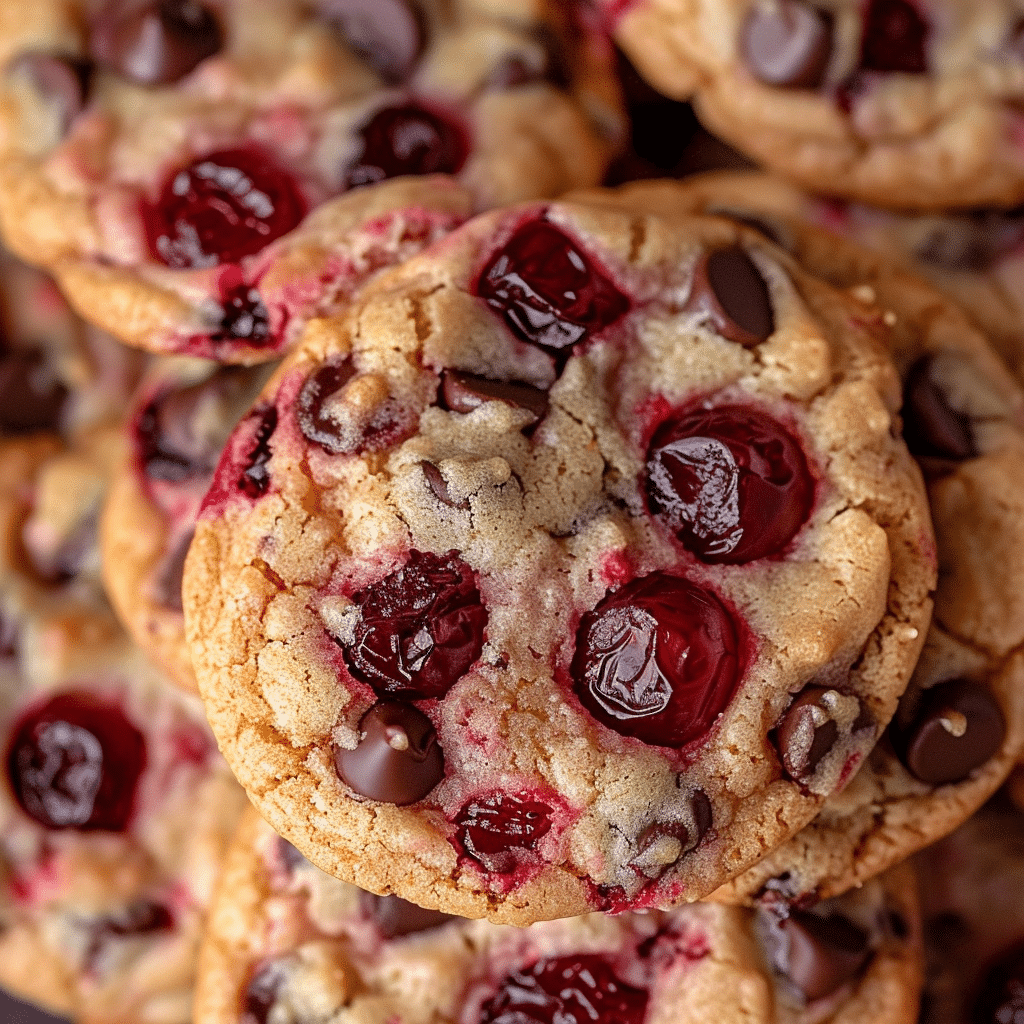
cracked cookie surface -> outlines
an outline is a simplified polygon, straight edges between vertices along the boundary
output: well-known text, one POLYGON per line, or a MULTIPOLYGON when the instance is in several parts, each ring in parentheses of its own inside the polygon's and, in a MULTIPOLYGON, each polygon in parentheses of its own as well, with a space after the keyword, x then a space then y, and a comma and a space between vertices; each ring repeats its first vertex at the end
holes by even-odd
POLYGON ((518 923, 594 910, 665 906, 701 898, 804 825, 870 750, 908 680, 928 623, 935 552, 919 472, 893 430, 899 381, 861 306, 813 279, 755 231, 724 222, 551 204, 479 216, 427 254, 380 278, 343 317, 316 322, 229 442, 202 511, 184 573, 186 629, 201 692, 223 751, 263 815, 319 866, 364 887, 466 915, 518 923))
POLYGON ((796 911, 789 917, 711 904, 693 904, 665 913, 592 915, 516 929, 427 911, 394 897, 376 897, 320 872, 249 810, 225 863, 201 958, 196 1001, 196 1024, 261 1024, 281 1020, 304 1024, 356 1020, 374 1024, 400 1019, 408 1024, 491 1024, 523 1020, 605 1024, 624 1022, 705 1021, 717 1015, 729 1020, 786 1024, 825 1022, 910 1024, 915 1018, 920 977, 920 938, 912 874, 905 868, 849 899, 823 903, 812 913, 796 911))
POLYGON ((6 6, 0 16, 0 222, 10 245, 24 257, 50 269, 81 314, 134 346, 247 363, 273 360, 296 339, 305 320, 342 301, 368 273, 420 249, 476 209, 547 196, 599 181, 621 135, 618 101, 604 41, 570 26, 552 4, 523 2, 492 9, 488 3, 391 2, 366 6, 270 0, 255 7, 240 0, 125 1, 117 0, 48 1, 30 8, 6 6))
POLYGON ((954 829, 980 806, 1007 777, 1024 744, 1024 692, 1022 688, 1024 621, 1017 570, 1024 518, 1024 393, 993 353, 986 337, 948 298, 885 258, 807 222, 807 198, 791 186, 762 174, 716 174, 683 185, 626 187, 621 202, 686 208, 741 217, 783 243, 807 269, 878 304, 892 324, 893 354, 904 379, 903 434, 925 473, 938 549, 939 575, 933 619, 920 660, 891 727, 843 792, 830 798, 813 823, 718 894, 728 898, 831 895, 859 883, 954 829))

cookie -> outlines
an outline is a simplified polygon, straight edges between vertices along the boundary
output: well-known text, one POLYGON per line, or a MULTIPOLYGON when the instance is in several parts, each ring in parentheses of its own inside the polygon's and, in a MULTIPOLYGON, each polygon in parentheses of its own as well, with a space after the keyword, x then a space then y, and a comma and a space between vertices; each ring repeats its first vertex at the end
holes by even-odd
POLYGON ((108 335, 84 323, 72 313, 51 278, 23 264, 0 247, 0 438, 21 437, 39 432, 59 432, 68 437, 119 418, 141 371, 142 356, 124 348, 108 335))
POLYGON ((1024 200, 1024 150, 1021 146, 1020 106, 1024 91, 1024 11, 1014 2, 967 3, 960 0, 867 0, 701 0, 692 4, 676 0, 599 0, 616 40, 654 86, 677 100, 691 97, 700 117, 709 129, 752 159, 810 189, 889 207, 916 209, 986 205, 1010 207, 1024 200))
POLYGON ((427 911, 394 897, 376 897, 320 872, 249 810, 226 861, 201 958, 196 1000, 195 1024, 258 1024, 348 1019, 374 1024, 400 1019, 407 1024, 549 1022, 606 1024, 723 1019, 780 1024, 805 1020, 910 1024, 915 1021, 920 978, 920 937, 912 875, 905 869, 850 898, 781 916, 700 902, 665 913, 592 915, 516 929, 427 911))
POLYGON ((196 953, 221 856, 245 799, 217 751, 199 702, 170 686, 120 631, 99 587, 95 528, 98 501, 68 502, 66 496, 88 494, 90 479, 104 479, 94 466, 43 435, 3 444, 0 455, 0 730, 3 747, 3 783, 0 787, 0 984, 21 996, 76 1019, 113 1024, 134 1020, 189 1024, 196 953), (61 536, 54 507, 77 519, 61 536))
POLYGON ((14 250, 51 269, 74 305, 93 322, 134 346, 245 363, 273 360, 299 335, 304 321, 341 299, 368 270, 398 261, 477 209, 549 195, 599 181, 620 137, 620 118, 607 43, 565 20, 551 4, 519 2, 494 10, 474 0, 457 3, 267 0, 256 7, 238 0, 45 1, 30 10, 7 6, 0 24, 0 225, 14 250))
POLYGON ((1000 793, 974 816, 949 835, 914 858, 926 884, 920 887, 927 963, 926 981, 922 1001, 921 1024, 999 1024, 1019 1017, 1024 973, 1022 954, 1024 935, 1024 912, 1019 897, 1024 878, 1024 814, 1000 793))
POLYGON ((201 503, 230 432, 255 399, 270 373, 270 367, 226 367, 203 360, 180 357, 160 363, 140 390, 127 419, 128 446, 115 471, 104 506, 101 534, 102 558, 108 593, 119 617, 133 638, 180 686, 194 691, 196 686, 184 634, 181 592, 182 571, 201 503))
POLYGON ((948 298, 884 258, 801 220, 803 196, 790 186, 763 175, 718 174, 680 184, 625 187, 620 203, 730 213, 781 241, 811 272, 880 304, 892 326, 893 354, 904 378, 903 435, 925 471, 938 548, 939 574, 933 621, 919 663, 891 728, 843 792, 829 798, 815 822, 719 894, 732 898, 837 894, 895 863, 955 828, 987 799, 1007 776, 1024 743, 1024 612, 1017 566, 1024 543, 1024 394, 991 349, 985 336, 948 298))
POLYGON ((701 898, 804 825, 874 745, 916 663, 930 614, 935 553, 920 474, 894 430, 899 381, 878 339, 860 326, 863 308, 812 278, 757 232, 725 222, 548 204, 485 214, 372 285, 342 317, 315 322, 229 441, 198 523, 184 573, 186 631, 201 692, 223 752, 264 816, 318 866, 363 887, 455 913, 517 924, 600 909, 663 907, 701 898))

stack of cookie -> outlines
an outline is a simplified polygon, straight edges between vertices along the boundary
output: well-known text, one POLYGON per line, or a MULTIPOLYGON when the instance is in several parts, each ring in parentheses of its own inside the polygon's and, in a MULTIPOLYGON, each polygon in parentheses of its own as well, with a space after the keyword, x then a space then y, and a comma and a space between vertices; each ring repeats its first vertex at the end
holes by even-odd
POLYGON ((1024 98, 1019 18, 997 3, 765 0, 639 0, 634 5, 415 0, 51 0, 0 16, 0 229, 8 246, 56 282, 7 259, 0 381, 0 654, 6 782, 0 790, 0 983, 80 1022, 160 1024, 649 1024, 685 1020, 892 1022, 934 1022, 1004 1022, 1024 1007, 1023 907, 1016 907, 1019 784, 991 799, 1024 755, 1024 614, 1015 556, 1024 549, 1024 365, 1008 286, 1018 239, 1013 214, 956 214, 955 207, 1024 200, 1012 101, 1024 98))

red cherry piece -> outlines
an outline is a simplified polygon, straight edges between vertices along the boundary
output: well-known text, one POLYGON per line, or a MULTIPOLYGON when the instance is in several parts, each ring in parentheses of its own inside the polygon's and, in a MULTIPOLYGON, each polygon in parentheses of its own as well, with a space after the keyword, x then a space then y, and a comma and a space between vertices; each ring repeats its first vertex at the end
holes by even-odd
POLYGON ((580 620, 571 670, 576 694, 586 709, 603 724, 617 732, 657 746, 681 747, 705 735, 733 698, 741 678, 740 638, 738 624, 714 594, 678 577, 658 572, 632 581, 606 597, 580 620))
POLYGON ((146 762, 145 742, 141 733, 129 722, 120 706, 83 691, 58 694, 43 706, 29 710, 14 727, 7 755, 7 766, 12 788, 23 811, 48 829, 124 831, 132 812, 137 784, 146 762))
POLYGON ((864 17, 859 70, 890 73, 925 74, 928 70, 926 50, 929 27, 914 5, 904 0, 870 0, 864 17))
POLYGON ((380 695, 402 696, 413 699, 441 698, 481 655, 487 616, 470 567, 453 550, 442 555, 412 551, 407 563, 400 569, 352 597, 362 614, 352 646, 342 648, 346 664, 354 677, 369 684, 380 695))
POLYGON ((512 972, 500 982, 498 992, 482 1008, 479 1024, 643 1024, 649 996, 648 992, 621 981, 603 958, 593 953, 541 959, 529 967, 512 972))
POLYGON ((468 855, 492 872, 506 874, 513 872, 519 860, 516 851, 530 851, 551 828, 551 808, 542 802, 502 793, 496 793, 481 799, 472 801, 462 808, 456 820, 460 842, 468 855))
POLYGON ((155 258, 175 269, 203 268, 238 262, 293 229, 306 214, 306 204, 293 177, 266 154, 253 149, 234 149, 214 152, 196 160, 170 177, 156 200, 142 203, 142 214, 151 251, 155 258))
POLYGON ((404 175, 457 174, 468 156, 469 146, 464 131, 452 122, 416 104, 408 104, 380 109, 360 130, 363 145, 360 153, 344 172, 345 187, 351 189, 404 175))
POLYGON ((710 409, 695 408, 663 423, 653 435, 647 454, 645 487, 651 510, 697 558, 709 563, 744 563, 782 551, 809 517, 814 495, 814 481, 798 439, 771 416, 742 406, 726 405, 710 409))
POLYGON ((627 312, 630 303, 606 277, 593 267, 580 250, 560 229, 542 219, 523 224, 485 267, 476 285, 476 293, 502 314, 510 329, 522 339, 566 356, 572 347, 590 335, 604 329, 627 312))
POLYGON ((276 429, 278 416, 276 408, 272 406, 262 410, 255 410, 247 419, 256 423, 254 445, 247 458, 245 466, 237 481, 237 487, 254 500, 267 492, 271 481, 268 463, 272 453, 269 446, 270 439, 276 429))

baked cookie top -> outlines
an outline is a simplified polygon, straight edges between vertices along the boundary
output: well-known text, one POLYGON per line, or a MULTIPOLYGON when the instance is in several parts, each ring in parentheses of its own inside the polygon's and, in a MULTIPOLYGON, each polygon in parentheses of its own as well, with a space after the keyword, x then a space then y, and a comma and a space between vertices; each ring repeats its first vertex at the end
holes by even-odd
POLYGON ((77 504, 67 496, 90 496, 90 481, 103 481, 103 468, 44 435, 0 445, 0 734, 4 759, 0 792, 0 985, 75 1019, 106 1024, 145 1020, 189 1024, 196 952, 221 855, 244 800, 206 725, 200 702, 171 688, 121 632, 101 594, 95 557, 97 496, 77 504), (76 520, 65 527, 48 513, 52 505, 76 520))
POLYGON ((351 1019, 373 1024, 399 1020, 406 1024, 547 1022, 613 1024, 721 1019, 784 1024, 818 1021, 913 1024, 920 980, 920 936, 912 874, 905 869, 851 897, 785 916, 711 904, 691 904, 666 913, 592 915, 516 929, 427 911, 392 896, 378 898, 320 872, 249 810, 226 861, 202 953, 196 997, 195 1024, 264 1024, 279 1020, 307 1022, 351 1019))
POLYGON ((239 0, 46 0, 30 7, 5 6, 0 22, 0 224, 11 246, 25 258, 51 269, 81 314, 133 345, 239 362, 270 361, 296 339, 306 318, 328 308, 372 270, 401 259, 477 209, 546 196, 599 181, 622 132, 608 43, 570 23, 552 4, 523 0, 497 8, 481 0, 443 3, 267 0, 254 7, 239 0), (408 175, 426 176, 419 182, 389 180, 408 175))
POLYGON ((253 402, 274 366, 232 367, 194 358, 179 357, 162 361, 150 373, 137 394, 126 420, 127 446, 114 472, 104 504, 101 528, 102 561, 107 591, 120 619, 137 643, 183 688, 194 691, 196 686, 184 633, 181 592, 183 565, 201 504, 229 434, 253 402))
POLYGON ((1024 150, 1021 146, 1020 104, 1024 94, 1024 9, 1014 0, 977 3, 968 0, 769 0, 600 0, 615 38, 646 77, 664 93, 683 99, 691 95, 702 120, 718 135, 760 163, 811 189, 890 207, 931 209, 989 204, 1010 207, 1024 200, 1024 150))
POLYGON ((369 889, 453 912, 515 924, 603 909, 667 906, 701 898, 805 824, 872 747, 915 665, 930 615, 934 547, 920 474, 895 431, 899 380, 863 307, 809 276, 758 232, 720 220, 654 216, 559 203, 485 214, 377 282, 341 317, 314 322, 229 441, 196 529, 184 572, 185 626, 201 691, 222 750, 264 816, 321 868, 369 889))
POLYGON ((719 894, 727 897, 832 895, 859 883, 952 830, 979 807, 1005 779, 1024 745, 1024 613, 1017 567, 1024 540, 1024 396, 979 329, 947 298, 885 257, 818 228, 802 218, 806 198, 793 187, 763 174, 716 174, 681 183, 626 187, 619 198, 623 206, 715 211, 741 218, 783 244, 808 270, 877 304, 891 325, 891 349, 904 381, 902 433, 925 474, 938 548, 939 574, 933 619, 920 660, 891 727, 844 791, 829 798, 813 823, 719 894))

